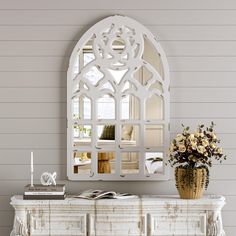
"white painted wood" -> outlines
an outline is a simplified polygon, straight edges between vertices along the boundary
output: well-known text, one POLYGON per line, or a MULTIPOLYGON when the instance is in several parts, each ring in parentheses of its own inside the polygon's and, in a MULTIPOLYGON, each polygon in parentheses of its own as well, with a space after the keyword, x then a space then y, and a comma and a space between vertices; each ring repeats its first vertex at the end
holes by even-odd
POLYGON ((46 235, 50 234, 55 235, 107 236, 117 235, 122 236, 132 235, 133 236, 144 235, 155 236, 171 235, 182 236, 225 236, 223 228, 221 214, 221 210, 225 203, 224 197, 216 196, 211 196, 205 197, 199 200, 182 200, 175 196, 141 196, 140 198, 121 200, 97 200, 99 201, 70 198, 61 201, 57 200, 22 200, 22 196, 15 196, 11 198, 11 204, 15 209, 15 217, 12 236, 19 235, 23 236, 28 234, 33 235, 46 235))
MULTIPOLYGON (((136 21, 128 17, 116 15, 108 17, 97 23, 88 30, 80 39, 73 50, 70 59, 67 77, 67 161, 67 168, 68 178, 72 180, 155 180, 162 180, 168 178, 168 168, 164 164, 160 174, 144 174, 145 162, 144 158, 146 152, 150 151, 144 141, 148 139, 145 135, 145 125, 162 125, 163 133, 163 140, 161 145, 155 146, 156 150, 163 151, 163 163, 166 161, 169 142, 169 120, 170 116, 169 111, 169 69, 166 56, 160 44, 148 29, 136 21), (120 126, 126 123, 134 124, 134 121, 130 120, 123 121, 121 117, 121 99, 127 95, 134 95, 139 101, 138 109, 140 113, 140 117, 138 121, 140 132, 140 142, 136 150, 139 154, 139 170, 137 174, 122 174, 121 165, 121 153, 130 149, 126 146, 121 146, 121 139, 120 126), (98 114, 98 99, 104 95, 109 94, 114 98, 115 119, 114 117, 116 127, 114 147, 107 151, 113 151, 116 153, 115 158, 115 174, 102 174, 98 173, 97 162, 98 151, 103 152, 107 150, 101 145, 96 146, 98 142, 97 127, 99 123, 97 116, 98 114), (90 147, 83 148, 76 144, 73 129, 74 125, 80 125, 87 121, 80 122, 81 118, 74 120, 74 99, 78 99, 85 95, 91 100, 91 118, 90 124, 92 128, 91 144, 90 147), (91 152, 91 169, 89 174, 77 173, 74 172, 74 160, 73 156, 74 150, 78 151, 91 152), (146 101, 154 95, 160 97, 164 103, 160 109, 163 116, 162 121, 154 120, 148 120, 145 114, 146 101), (82 54, 84 49, 90 40, 91 41, 94 60, 85 65, 78 66, 78 57, 82 54), (86 78, 86 74, 95 66, 103 76, 95 85, 91 83, 86 78), (151 73, 151 77, 145 84, 141 84, 135 76, 136 72, 144 68, 151 73), (149 48, 154 51, 161 65, 160 69, 156 67, 145 54, 149 48), (114 51, 113 42, 121 39, 125 49, 118 53, 114 51), (119 82, 111 75, 110 70, 120 72, 125 71, 119 82), (112 85, 113 91, 106 89, 101 89, 106 82, 112 85), (134 84, 132 87, 122 92, 126 82, 134 84), (161 88, 153 89, 151 87, 154 83, 159 83, 161 88), (75 67, 78 67, 78 71, 75 71, 75 67)), ((111 122, 102 120, 106 124, 111 122)), ((158 106, 157 102, 154 106, 158 106)))

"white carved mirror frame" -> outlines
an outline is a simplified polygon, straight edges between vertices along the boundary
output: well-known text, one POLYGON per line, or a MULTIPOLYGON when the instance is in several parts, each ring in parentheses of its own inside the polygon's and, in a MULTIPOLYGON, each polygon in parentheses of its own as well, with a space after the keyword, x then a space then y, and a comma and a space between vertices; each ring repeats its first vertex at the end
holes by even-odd
POLYGON ((111 181, 164 180, 169 178, 169 168, 164 164, 168 154, 170 121, 169 70, 166 56, 158 41, 148 29, 136 21, 126 16, 110 16, 93 25, 81 38, 76 45, 71 54, 67 76, 67 175, 70 180, 104 180, 111 181))

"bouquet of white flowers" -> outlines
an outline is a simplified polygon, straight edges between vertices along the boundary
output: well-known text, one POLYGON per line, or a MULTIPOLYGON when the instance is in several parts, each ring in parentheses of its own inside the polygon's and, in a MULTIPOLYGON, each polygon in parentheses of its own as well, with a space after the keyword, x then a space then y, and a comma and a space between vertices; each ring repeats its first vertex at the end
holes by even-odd
POLYGON ((217 145, 221 142, 217 137, 214 131, 214 124, 212 121, 210 127, 204 127, 204 125, 199 125, 196 131, 193 133, 190 132, 188 127, 183 126, 183 130, 182 134, 178 134, 171 143, 169 151, 169 162, 172 167, 176 165, 175 174, 176 186, 180 194, 181 198, 193 199, 202 197, 203 192, 203 188, 207 189, 209 182, 209 170, 208 168, 212 166, 213 159, 221 162, 224 159, 226 159, 226 155, 223 155, 223 150, 217 145))
POLYGON ((192 168, 195 168, 202 165, 212 167, 212 161, 214 158, 219 161, 222 162, 223 159, 226 159, 226 155, 223 155, 223 150, 217 145, 221 142, 217 137, 214 131, 214 124, 212 121, 209 127, 204 128, 204 125, 199 125, 197 129, 194 133, 190 133, 189 128, 182 125, 184 128, 182 134, 177 134, 176 138, 172 141, 169 149, 170 155, 169 162, 172 167, 176 165, 186 166, 186 165, 192 168))

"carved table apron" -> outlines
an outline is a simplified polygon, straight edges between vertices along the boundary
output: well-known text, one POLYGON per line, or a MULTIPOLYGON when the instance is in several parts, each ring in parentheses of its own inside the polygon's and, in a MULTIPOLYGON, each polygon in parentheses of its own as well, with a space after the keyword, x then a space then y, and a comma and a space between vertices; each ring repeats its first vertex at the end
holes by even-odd
POLYGON ((171 236, 225 236, 222 223, 221 210, 225 203, 225 198, 221 196, 207 196, 198 200, 188 200, 180 199, 176 196, 140 196, 139 198, 118 200, 113 199, 93 200, 86 200, 67 197, 65 200, 23 200, 22 196, 12 196, 11 203, 15 210, 14 226, 10 236, 26 236, 30 235, 35 236, 44 236, 48 235, 57 236, 61 235, 65 236, 69 235, 84 236, 171 236))

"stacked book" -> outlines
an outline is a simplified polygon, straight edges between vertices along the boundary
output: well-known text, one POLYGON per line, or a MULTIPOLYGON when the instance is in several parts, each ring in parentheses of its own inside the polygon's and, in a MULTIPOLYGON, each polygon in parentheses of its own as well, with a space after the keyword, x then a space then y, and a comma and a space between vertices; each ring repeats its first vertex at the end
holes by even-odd
POLYGON ((32 186, 30 185, 26 185, 24 188, 24 192, 23 199, 30 200, 42 200, 40 199, 49 200, 51 199, 56 200, 61 200, 65 199, 65 185, 63 184, 61 184, 46 186, 38 184, 36 184, 32 186))

